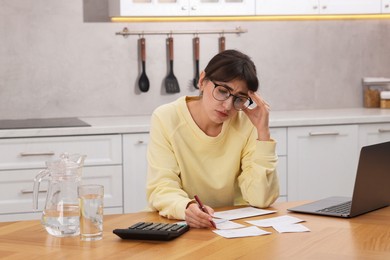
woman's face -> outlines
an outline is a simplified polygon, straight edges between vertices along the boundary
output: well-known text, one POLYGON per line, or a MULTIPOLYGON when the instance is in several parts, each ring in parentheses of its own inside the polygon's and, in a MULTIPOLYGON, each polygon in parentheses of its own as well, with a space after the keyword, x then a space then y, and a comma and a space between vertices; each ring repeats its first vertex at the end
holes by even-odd
POLYGON ((235 80, 227 82, 217 81, 212 81, 205 79, 202 82, 203 98, 202 96, 203 103, 203 107, 209 119, 216 124, 220 124, 232 117, 238 112, 233 106, 234 96, 248 96, 248 89, 246 85, 245 81, 239 80, 235 80), (218 91, 217 89, 215 90, 215 84, 224 86, 228 91, 232 94, 228 99, 223 101, 217 100, 213 95, 213 91, 218 91))

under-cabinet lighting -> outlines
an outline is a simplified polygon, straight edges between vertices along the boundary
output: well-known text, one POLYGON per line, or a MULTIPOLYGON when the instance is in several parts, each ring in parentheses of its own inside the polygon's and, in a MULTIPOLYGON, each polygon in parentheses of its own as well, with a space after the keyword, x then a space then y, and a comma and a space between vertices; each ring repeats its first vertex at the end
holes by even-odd
POLYGON ((211 22, 226 21, 286 21, 293 20, 291 21, 308 20, 343 20, 378 19, 390 19, 390 14, 351 14, 349 15, 270 15, 248 16, 206 16, 198 17, 200 16, 182 17, 117 17, 112 17, 111 20, 113 22, 202 22, 207 21, 211 22))

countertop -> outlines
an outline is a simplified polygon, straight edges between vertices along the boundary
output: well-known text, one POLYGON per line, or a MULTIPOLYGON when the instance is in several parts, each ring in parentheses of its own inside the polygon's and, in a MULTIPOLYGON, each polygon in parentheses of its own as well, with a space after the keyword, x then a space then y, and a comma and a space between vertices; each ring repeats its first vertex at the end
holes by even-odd
MULTIPOLYGON (((312 126, 321 125, 348 124, 381 123, 390 123, 390 109, 364 108, 350 108, 346 109, 305 110, 287 111, 270 111, 270 127, 312 126)), ((53 136, 85 135, 104 134, 144 133, 149 131, 150 123, 150 115, 144 115, 142 116, 99 117, 81 117, 79 118, 92 126, 88 127, 72 127, 48 128, 12 129, 0 130, 0 138, 34 137, 53 136)))
MULTIPOLYGON (((388 222, 390 215, 390 207, 383 208, 352 219, 344 219, 287 212, 287 208, 300 205, 304 202, 286 202, 284 203, 275 203, 269 210, 276 210, 275 214, 235 220, 233 221, 248 227, 247 220, 257 220, 285 216, 297 217, 305 221, 303 225, 308 228, 311 232, 291 233, 279 233, 271 227, 260 228, 271 233, 265 236, 259 236, 229 239, 219 236, 209 229, 191 229, 186 233, 172 241, 160 241, 122 240, 113 233, 113 229, 128 227, 138 222, 156 222, 171 223, 176 221, 160 217, 157 212, 142 212, 129 214, 113 215, 104 216, 103 233, 103 240, 91 242, 80 241, 79 237, 58 238, 48 235, 38 220, 32 221, 10 222, 0 223, 0 252, 3 257, 10 259, 171 259, 313 259, 321 260, 336 259, 369 259, 374 260, 389 259, 390 251, 389 239, 390 229, 388 222)), ((218 210, 226 210, 232 208, 223 208, 218 210)))

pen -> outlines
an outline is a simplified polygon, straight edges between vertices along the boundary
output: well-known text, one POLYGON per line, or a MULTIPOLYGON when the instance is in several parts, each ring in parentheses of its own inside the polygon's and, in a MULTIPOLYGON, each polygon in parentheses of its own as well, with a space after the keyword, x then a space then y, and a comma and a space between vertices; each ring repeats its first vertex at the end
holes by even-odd
MULTIPOLYGON (((194 197, 200 209, 205 213, 210 215, 209 213, 203 204, 200 200, 198 196, 196 194, 194 197)), ((215 229, 216 227, 216 225, 214 221, 212 220, 210 220, 210 222, 215 229)))

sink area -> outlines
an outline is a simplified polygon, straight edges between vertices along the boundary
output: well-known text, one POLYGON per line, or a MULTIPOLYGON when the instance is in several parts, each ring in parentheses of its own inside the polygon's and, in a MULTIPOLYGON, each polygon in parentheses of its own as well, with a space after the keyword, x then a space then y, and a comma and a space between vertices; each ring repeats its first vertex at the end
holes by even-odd
POLYGON ((0 129, 18 129, 39 128, 50 128, 73 127, 90 127, 91 125, 83 121, 76 117, 67 117, 65 118, 53 118, 31 119, 26 119, 4 120, 0 120, 0 129))

